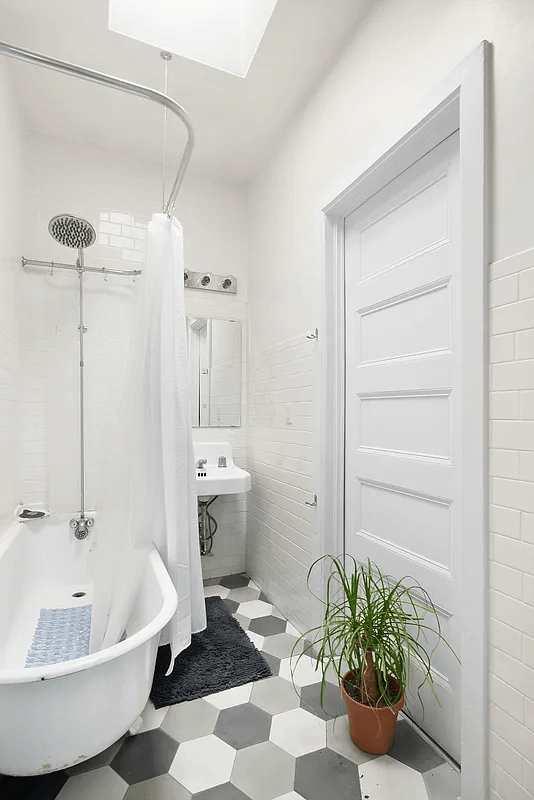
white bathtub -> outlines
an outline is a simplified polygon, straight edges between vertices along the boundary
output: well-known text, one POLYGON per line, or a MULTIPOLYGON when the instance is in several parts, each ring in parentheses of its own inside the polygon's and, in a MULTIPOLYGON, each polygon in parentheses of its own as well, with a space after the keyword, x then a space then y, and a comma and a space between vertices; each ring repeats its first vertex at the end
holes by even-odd
POLYGON ((40 667, 25 668, 25 661, 41 608, 71 607, 77 603, 84 606, 92 601, 92 549, 97 541, 97 523, 87 540, 77 541, 68 525, 69 517, 50 517, 12 525, 0 539, 0 774, 26 776, 58 770, 87 759, 104 750, 123 735, 140 715, 148 699, 152 681, 160 633, 175 611, 177 602, 176 593, 166 570, 155 548, 150 552, 142 585, 127 626, 128 638, 108 649, 71 661, 40 667), (85 596, 77 599, 71 596, 76 592, 85 592, 85 596))

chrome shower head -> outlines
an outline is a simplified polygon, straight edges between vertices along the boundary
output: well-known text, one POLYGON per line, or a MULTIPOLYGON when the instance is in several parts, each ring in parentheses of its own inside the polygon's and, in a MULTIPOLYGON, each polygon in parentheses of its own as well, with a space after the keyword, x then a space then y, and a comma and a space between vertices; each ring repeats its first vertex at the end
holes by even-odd
POLYGON ((70 214, 61 214, 52 218, 49 223, 48 229, 53 239, 59 243, 65 246, 77 249, 85 248, 91 246, 96 241, 96 232, 92 225, 84 219, 70 214))

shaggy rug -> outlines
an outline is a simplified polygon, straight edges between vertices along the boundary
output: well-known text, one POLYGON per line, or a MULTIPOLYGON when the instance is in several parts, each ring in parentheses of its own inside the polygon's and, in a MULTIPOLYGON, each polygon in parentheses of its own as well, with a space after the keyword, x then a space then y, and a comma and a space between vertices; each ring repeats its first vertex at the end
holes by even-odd
POLYGON ((191 645, 177 657, 173 671, 169 676, 165 676, 170 660, 170 645, 159 647, 153 683, 150 695, 155 707, 159 708, 199 698, 271 676, 270 667, 239 624, 231 615, 221 598, 214 596, 206 599, 207 627, 205 631, 193 635, 191 645))

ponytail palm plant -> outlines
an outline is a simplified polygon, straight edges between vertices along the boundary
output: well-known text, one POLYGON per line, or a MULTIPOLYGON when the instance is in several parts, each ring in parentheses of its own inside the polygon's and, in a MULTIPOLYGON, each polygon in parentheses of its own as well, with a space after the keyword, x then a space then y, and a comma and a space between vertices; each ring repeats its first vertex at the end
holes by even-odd
POLYGON ((436 699, 431 664, 432 655, 441 640, 450 648, 442 634, 437 609, 427 591, 414 579, 407 577, 395 580, 383 574, 377 566, 369 560, 361 564, 348 555, 345 563, 339 558, 326 555, 314 562, 308 574, 308 587, 314 570, 327 561, 330 567, 326 587, 323 617, 321 624, 302 635, 294 647, 292 655, 292 668, 293 674, 302 655, 312 650, 317 656, 317 669, 322 673, 321 704, 328 677, 334 673, 348 695, 362 705, 377 708, 395 705, 402 701, 413 669, 417 667, 421 677, 417 690, 419 697, 422 686, 427 683, 436 699), (436 644, 429 650, 427 633, 436 638, 436 644))

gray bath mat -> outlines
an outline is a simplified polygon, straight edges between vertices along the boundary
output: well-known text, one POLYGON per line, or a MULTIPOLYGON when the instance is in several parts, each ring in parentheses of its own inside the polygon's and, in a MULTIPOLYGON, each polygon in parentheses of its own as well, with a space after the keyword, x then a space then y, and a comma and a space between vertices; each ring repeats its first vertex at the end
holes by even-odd
POLYGON ((199 698, 271 676, 271 671, 266 661, 250 640, 246 633, 232 616, 219 597, 210 597, 206 599, 207 627, 203 632, 193 635, 191 645, 177 657, 173 671, 170 676, 165 676, 170 660, 170 649, 168 645, 159 648, 151 693, 151 697, 156 709, 199 698))
POLYGON ((34 634, 32 644, 27 654, 25 667, 35 667, 77 659, 87 654, 89 648, 91 628, 91 605, 69 608, 41 609, 37 625, 34 634))

